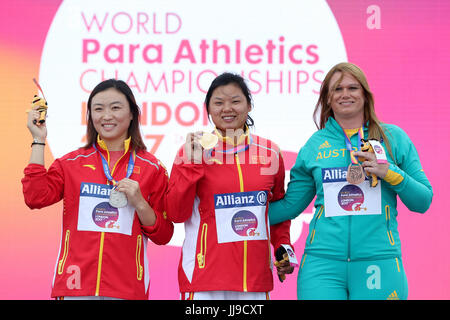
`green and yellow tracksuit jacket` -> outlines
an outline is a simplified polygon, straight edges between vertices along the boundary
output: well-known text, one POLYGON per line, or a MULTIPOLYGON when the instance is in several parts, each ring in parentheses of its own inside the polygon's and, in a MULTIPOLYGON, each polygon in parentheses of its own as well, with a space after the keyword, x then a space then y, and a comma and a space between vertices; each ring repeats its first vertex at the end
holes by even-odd
MULTIPOLYGON (((432 188, 422 168, 417 151, 406 133, 395 125, 381 124, 389 140, 394 160, 390 155, 383 140, 381 143, 386 151, 389 169, 385 178, 380 180, 381 197, 377 206, 379 212, 364 213, 333 216, 331 207, 327 208, 324 193, 324 185, 330 177, 335 178, 345 184, 342 179, 346 174, 347 168, 351 162, 350 154, 346 147, 344 132, 334 118, 330 117, 324 128, 313 134, 299 152, 295 165, 291 170, 287 193, 283 199, 271 203, 269 207, 270 224, 276 224, 296 217, 305 210, 316 195, 315 212, 310 224, 309 234, 305 246, 305 253, 321 257, 347 261, 401 257, 401 247, 397 224, 397 195, 410 211, 423 213, 429 208, 433 195, 432 188)), ((355 151, 360 144, 357 133, 349 138, 355 151)), ((343 197, 342 188, 336 195, 340 204, 344 207, 343 197)), ((366 197, 359 205, 363 208, 370 195, 366 197)), ((364 127, 364 137, 368 138, 368 129, 364 127)), ((368 179, 361 184, 367 184, 368 189, 368 179)))

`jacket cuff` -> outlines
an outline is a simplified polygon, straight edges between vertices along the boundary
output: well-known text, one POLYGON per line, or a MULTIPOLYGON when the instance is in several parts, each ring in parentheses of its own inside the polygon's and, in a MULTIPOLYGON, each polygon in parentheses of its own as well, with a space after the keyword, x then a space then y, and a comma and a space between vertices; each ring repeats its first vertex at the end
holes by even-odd
POLYGON ((387 174, 383 180, 388 183, 388 186, 393 190, 398 193, 400 193, 406 187, 408 179, 408 177, 406 173, 396 165, 391 163, 387 174))
POLYGON ((393 170, 389 169, 385 177, 384 178, 385 181, 394 186, 399 184, 404 180, 403 176, 399 173, 393 170))
POLYGON ((168 219, 167 221, 167 216, 165 212, 161 213, 155 210, 156 220, 155 224, 152 226, 146 226, 142 225, 141 228, 146 236, 147 236, 156 244, 161 245, 165 244, 169 242, 173 234, 173 225, 168 219))
POLYGON ((27 175, 39 174, 46 173, 47 170, 46 169, 44 165, 33 163, 31 163, 27 165, 24 170, 24 174, 27 175))

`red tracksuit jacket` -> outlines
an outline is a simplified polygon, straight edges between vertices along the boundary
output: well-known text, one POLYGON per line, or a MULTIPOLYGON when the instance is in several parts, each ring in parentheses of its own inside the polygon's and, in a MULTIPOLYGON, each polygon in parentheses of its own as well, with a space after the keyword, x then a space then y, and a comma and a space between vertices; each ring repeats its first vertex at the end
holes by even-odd
POLYGON ((186 235, 182 249, 182 254, 179 266, 179 283, 181 292, 190 292, 223 290, 257 292, 267 292, 273 289, 272 264, 270 242, 276 249, 282 244, 290 244, 290 221, 269 227, 267 215, 268 203, 284 197, 284 179, 285 171, 282 157, 278 147, 270 141, 247 133, 236 146, 228 144, 216 130, 215 134, 219 136, 219 144, 211 151, 205 152, 203 163, 199 164, 186 163, 183 148, 179 151, 171 172, 166 202, 166 211, 169 219, 176 223, 184 222, 186 235))
MULTIPOLYGON (((98 152, 92 147, 87 149, 81 148, 55 160, 47 171, 43 165, 29 164, 24 171, 25 176, 22 180, 25 202, 32 209, 45 207, 64 199, 62 238, 52 288, 52 297, 67 296, 106 296, 127 299, 148 299, 149 277, 147 255, 147 237, 157 244, 166 244, 171 239, 173 232, 173 224, 164 216, 164 197, 168 182, 166 170, 152 154, 141 150, 134 155, 135 166, 130 178, 139 182, 141 191, 157 215, 156 224, 150 227, 142 226, 132 206, 127 212, 117 212, 105 206, 108 181, 102 168, 102 161, 98 152)), ((125 153, 111 170, 114 178, 117 182, 125 177, 130 153, 129 138, 125 143, 125 153)), ((109 162, 109 155, 103 142, 99 141, 97 148, 109 162)))

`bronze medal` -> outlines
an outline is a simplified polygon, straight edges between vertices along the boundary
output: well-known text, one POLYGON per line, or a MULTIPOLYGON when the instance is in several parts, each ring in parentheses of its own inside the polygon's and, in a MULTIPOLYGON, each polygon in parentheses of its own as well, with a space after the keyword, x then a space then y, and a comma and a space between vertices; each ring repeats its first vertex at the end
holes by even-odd
POLYGON ((347 178, 348 183, 357 185, 358 184, 359 184, 365 180, 365 174, 363 169, 361 165, 359 164, 350 164, 348 167, 346 180, 347 178))

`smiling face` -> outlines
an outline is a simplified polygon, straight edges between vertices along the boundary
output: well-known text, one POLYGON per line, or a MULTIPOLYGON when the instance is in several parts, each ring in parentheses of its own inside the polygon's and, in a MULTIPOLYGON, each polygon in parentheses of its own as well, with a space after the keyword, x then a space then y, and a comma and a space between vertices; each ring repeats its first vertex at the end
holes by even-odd
POLYGON ((212 120, 218 130, 224 135, 226 135, 227 131, 232 130, 243 129, 247 119, 248 114, 251 109, 251 105, 247 100, 240 87, 233 83, 217 87, 213 92, 209 104, 209 112, 212 120))
POLYGON ((90 113, 94 127, 100 136, 101 139, 104 140, 109 150, 122 150, 124 140, 128 138, 128 129, 133 118, 128 101, 123 93, 114 88, 110 88, 96 94, 92 99, 90 113))
POLYGON ((364 111, 365 97, 363 88, 356 78, 347 73, 337 72, 330 79, 329 87, 330 89, 328 102, 334 114, 335 119, 339 123, 342 121, 350 121, 352 120, 360 126, 363 122, 364 118, 364 111))

